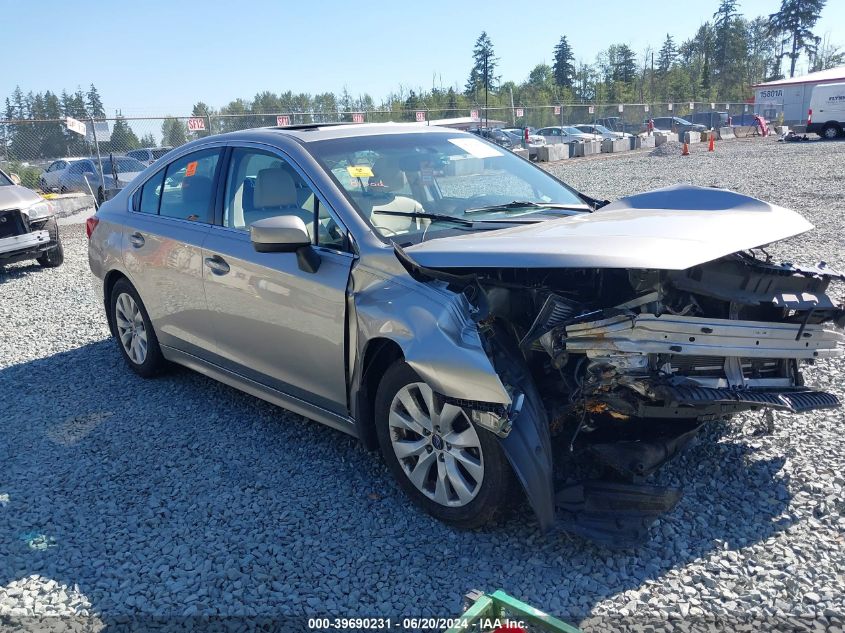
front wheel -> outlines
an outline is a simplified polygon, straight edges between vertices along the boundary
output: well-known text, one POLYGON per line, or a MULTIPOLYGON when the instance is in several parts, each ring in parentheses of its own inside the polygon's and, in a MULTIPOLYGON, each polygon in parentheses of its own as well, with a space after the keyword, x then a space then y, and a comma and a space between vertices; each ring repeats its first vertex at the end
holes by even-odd
POLYGON ((408 496, 431 515, 444 522, 462 528, 473 528, 483 526, 507 506, 514 481, 513 474, 497 438, 489 431, 475 427, 462 408, 444 401, 404 361, 397 361, 386 371, 378 388, 375 405, 376 430, 382 454, 393 475, 408 496))
POLYGON ((44 268, 54 268, 62 265, 64 258, 63 247, 57 223, 55 219, 50 219, 45 227, 49 234, 52 242, 54 245, 40 255, 36 260, 39 265, 44 268))

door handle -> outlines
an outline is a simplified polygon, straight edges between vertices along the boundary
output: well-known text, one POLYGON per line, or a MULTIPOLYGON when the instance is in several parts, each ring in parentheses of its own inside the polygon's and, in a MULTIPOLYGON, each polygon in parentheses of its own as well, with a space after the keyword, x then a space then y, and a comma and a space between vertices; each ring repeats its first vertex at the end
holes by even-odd
POLYGON ((145 242, 143 235, 138 232, 136 232, 129 236, 129 240, 132 246, 136 248, 139 248, 143 246, 145 242))
POLYGON ((210 269, 213 274, 220 275, 226 275, 230 270, 228 263, 223 258, 218 255, 214 255, 216 256, 204 258, 205 265, 210 269))

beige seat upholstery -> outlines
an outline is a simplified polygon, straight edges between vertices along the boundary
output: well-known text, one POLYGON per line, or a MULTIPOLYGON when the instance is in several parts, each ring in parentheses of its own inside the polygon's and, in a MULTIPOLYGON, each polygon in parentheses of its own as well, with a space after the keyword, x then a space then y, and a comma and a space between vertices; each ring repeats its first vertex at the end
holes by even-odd
POLYGON ((403 191, 406 187, 406 178, 404 172, 396 167, 384 161, 379 161, 373 168, 374 175, 370 178, 369 189, 372 196, 368 197, 370 220, 374 227, 386 229, 386 233, 393 234, 404 233, 413 230, 417 230, 429 222, 413 218, 381 214, 380 211, 423 213, 424 209, 420 203, 409 197, 395 194, 394 192, 403 191))
POLYGON ((298 203, 299 193, 292 175, 288 169, 281 167, 276 167, 259 170, 256 176, 255 187, 253 199, 253 209, 243 209, 242 204, 235 208, 235 217, 237 223, 237 213, 239 209, 243 219, 243 226, 248 226, 257 220, 282 215, 296 215, 302 218, 310 234, 313 230, 313 213, 301 208, 298 203))

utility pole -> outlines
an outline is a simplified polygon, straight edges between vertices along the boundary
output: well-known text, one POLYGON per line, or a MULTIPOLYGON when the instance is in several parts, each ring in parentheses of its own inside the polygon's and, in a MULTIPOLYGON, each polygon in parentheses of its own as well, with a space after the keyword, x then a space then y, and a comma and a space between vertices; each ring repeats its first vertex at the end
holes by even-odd
POLYGON ((513 95, 513 91, 511 86, 510 91, 511 112, 512 116, 512 125, 515 126, 515 113, 513 95))
POLYGON ((485 108, 484 113, 484 128, 489 128, 488 98, 489 86, 488 67, 489 51, 485 49, 484 68, 485 108))

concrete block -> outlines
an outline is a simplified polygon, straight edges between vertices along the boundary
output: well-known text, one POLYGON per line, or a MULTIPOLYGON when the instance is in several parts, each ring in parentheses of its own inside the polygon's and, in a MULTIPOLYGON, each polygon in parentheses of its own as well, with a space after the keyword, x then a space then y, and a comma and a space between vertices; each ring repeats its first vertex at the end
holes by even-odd
POLYGON ((50 201, 58 217, 65 217, 94 206, 94 199, 90 194, 78 193, 72 193, 68 194, 50 194, 46 196, 50 201))
POLYGON ((702 134, 699 132, 686 132, 679 135, 679 140, 680 142, 689 144, 700 143, 702 139, 702 134))
POLYGON ((669 141, 671 135, 667 133, 656 132, 654 135, 654 139, 655 147, 659 147, 669 141))
POLYGON ((480 158, 462 158, 450 161, 445 171, 448 176, 458 176, 479 174, 483 172, 484 166, 484 160, 480 158))
POLYGON ((646 136, 639 136, 639 148, 654 148, 656 145, 656 139, 655 135, 650 135, 646 136))
POLYGON ((732 139, 736 138, 733 127, 721 127, 716 130, 717 135, 717 139, 721 140, 728 139, 732 139))
POLYGON ((569 157, 569 150, 568 146, 561 143, 557 143, 538 148, 538 160, 542 162, 552 162, 562 160, 569 157))
POLYGON ((622 138, 624 139, 607 139, 602 142, 601 149, 602 153, 615 153, 627 151, 630 149, 630 140, 622 138))
POLYGON ((530 154, 529 149, 525 148, 515 148, 511 150, 515 154, 527 160, 528 159, 530 158, 530 154))

